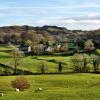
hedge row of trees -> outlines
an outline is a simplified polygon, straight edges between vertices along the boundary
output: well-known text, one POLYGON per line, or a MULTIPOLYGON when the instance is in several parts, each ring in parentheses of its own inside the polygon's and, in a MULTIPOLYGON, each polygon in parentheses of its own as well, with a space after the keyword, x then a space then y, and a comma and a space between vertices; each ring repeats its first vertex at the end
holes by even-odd
POLYGON ((74 72, 84 72, 82 73, 87 72, 92 72, 93 71, 95 73, 99 73, 100 69, 99 70, 100 61, 100 57, 95 55, 91 55, 93 56, 91 57, 90 58, 85 55, 79 54, 75 54, 72 59, 73 66, 74 70, 74 72), (91 65, 92 69, 88 66, 91 65))
MULTIPOLYGON (((99 73, 100 71, 99 67, 100 63, 100 56, 93 55, 90 57, 85 54, 74 54, 71 60, 70 61, 71 64, 69 65, 72 66, 73 70, 71 71, 76 72, 80 72, 81 74, 81 72, 85 73, 90 72, 99 73), (89 66, 89 65, 93 67, 91 69, 89 66)), ((13 61, 14 63, 13 67, 14 66, 15 75, 16 73, 16 71, 18 67, 21 62, 22 57, 23 57, 19 51, 15 49, 12 53, 12 56, 14 61, 13 61)), ((38 68, 38 72, 42 74, 48 72, 48 68, 46 64, 43 62, 41 62, 37 68, 38 68)), ((58 67, 57 68, 58 72, 62 72, 63 68, 63 63, 62 62, 64 61, 59 60, 61 61, 54 61, 57 63, 58 67)), ((67 69, 67 64, 66 67, 67 69)))
MULTIPOLYGON (((90 72, 99 73, 100 71, 99 67, 100 63, 100 57, 95 55, 93 55, 90 57, 88 57, 88 56, 84 54, 85 55, 81 54, 75 54, 70 61, 71 65, 68 66, 73 66, 72 68, 74 69, 71 71, 76 72, 90 72), (89 66, 90 64, 92 67, 91 69, 89 66)), ((19 50, 14 47, 12 48, 14 48, 11 54, 13 59, 13 63, 14 73, 12 74, 18 74, 18 71, 19 70, 17 70, 19 66, 24 55, 22 55, 22 54, 19 50)), ((42 73, 41 74, 48 72, 48 68, 45 63, 41 62, 39 66, 37 66, 38 70, 37 74, 38 73, 42 73)), ((58 72, 61 73, 63 69, 63 64, 62 62, 64 61, 56 61, 58 67, 57 68, 58 72)), ((4 73, 10 74, 8 68, 5 72, 4 70, 4 73)), ((25 74, 24 73, 23 71, 20 71, 19 74, 21 73, 20 72, 22 73, 21 74, 25 74)), ((31 74, 32 74, 34 73, 28 72, 31 74)), ((66 68, 67 70, 67 66, 66 64, 66 68)), ((1 72, 2 74, 2 71, 1 72)))
MULTIPOLYGON (((67 36, 65 40, 64 37, 61 39, 59 38, 63 37, 61 36, 60 35, 58 40, 57 38, 58 36, 55 36, 51 35, 46 31, 38 31, 32 30, 28 30, 22 33, 18 33, 10 34, 0 33, 0 40, 1 44, 6 44, 10 42, 13 44, 18 44, 19 46, 22 42, 23 43, 27 45, 30 45, 32 47, 32 51, 35 53, 38 53, 39 50, 37 49, 39 49, 41 45, 39 44, 47 44, 48 46, 48 41, 52 41, 50 42, 55 43, 62 41, 68 41, 68 40, 67 36)), ((73 40, 75 40, 77 44, 77 45, 83 49, 84 48, 88 50, 93 49, 95 48, 93 47, 98 47, 97 44, 99 45, 94 38, 94 41, 92 38, 90 39, 86 38, 85 39, 86 36, 83 37, 85 38, 78 37, 80 36, 75 37, 74 35, 73 40), (92 42, 91 40, 91 39, 92 39, 92 42)))

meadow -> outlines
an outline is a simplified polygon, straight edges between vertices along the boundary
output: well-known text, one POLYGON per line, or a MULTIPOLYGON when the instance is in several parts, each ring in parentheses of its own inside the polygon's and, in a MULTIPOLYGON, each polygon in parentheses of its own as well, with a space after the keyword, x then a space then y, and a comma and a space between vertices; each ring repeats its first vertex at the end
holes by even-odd
MULTIPOLYGON (((21 69, 33 72, 33 73, 37 73, 38 72, 38 68, 42 62, 46 65, 44 66, 47 66, 49 74, 50 73, 56 73, 57 71, 58 64, 57 61, 59 62, 60 60, 63 64, 64 62, 63 67, 63 71, 64 73, 67 69, 67 71, 71 70, 71 67, 70 60, 72 56, 54 56, 46 55, 44 56, 24 56, 21 60, 21 62, 19 66, 18 65, 18 69, 21 69)), ((13 68, 14 62, 13 64, 13 60, 11 56, 11 52, 9 52, 13 49, 9 47, 4 47, 3 49, 1 46, 0 51, 0 63, 7 65, 13 68)))
POLYGON ((25 77, 28 79, 31 85, 31 88, 25 91, 17 92, 11 87, 10 82, 16 77, 20 77, 18 76, 0 76, 0 91, 4 93, 4 96, 2 97, 0 97, 0 100, 100 100, 100 75, 96 74, 63 74, 59 75, 60 74, 56 75, 40 75, 24 76, 25 77), (37 93, 35 93, 35 89, 39 88, 40 87, 44 90, 37 93))
MULTIPOLYGON (((11 81, 17 77, 21 76, 20 75, 16 76, 0 76, 0 92, 3 92, 5 96, 1 97, 0 96, 0 100, 100 100, 100 76, 99 74, 87 73, 64 73, 72 70, 72 63, 70 63, 72 56, 25 56, 24 58, 23 56, 20 66, 17 68, 30 71, 34 72, 34 73, 38 71, 38 67, 41 62, 45 62, 43 63, 49 68, 48 71, 49 73, 53 73, 51 74, 32 75, 24 75, 28 80, 30 82, 31 86, 30 88, 24 91, 16 92, 15 89, 13 89, 11 85, 11 81), (57 65, 56 61, 60 61, 63 62, 63 67, 62 74, 58 74, 57 71, 58 63, 57 65), (42 88, 43 90, 36 93, 35 90, 38 88, 42 88), (55 73, 57 74, 54 74, 55 73)), ((2 63, 10 66, 13 67, 13 58, 12 60, 10 50, 11 52, 12 48, 6 47, 2 48, 0 48, 0 63, 2 63)))

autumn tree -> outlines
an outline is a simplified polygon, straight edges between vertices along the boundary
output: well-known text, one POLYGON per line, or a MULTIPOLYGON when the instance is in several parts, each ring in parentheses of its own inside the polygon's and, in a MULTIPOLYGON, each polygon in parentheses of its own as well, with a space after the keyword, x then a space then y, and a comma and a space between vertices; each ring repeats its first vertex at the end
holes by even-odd
POLYGON ((12 34, 11 37, 11 42, 15 44, 19 44, 17 43, 21 42, 20 34, 18 33, 14 33, 16 34, 12 34))
POLYGON ((11 86, 14 88, 16 88, 20 90, 21 91, 25 90, 26 89, 30 88, 30 84, 26 78, 24 77, 18 77, 12 81, 11 82, 11 86))
POLYGON ((38 34, 37 33, 37 32, 33 30, 30 30, 26 32, 21 35, 21 36, 23 39, 24 44, 27 44, 32 47, 32 51, 35 55, 36 54, 39 52, 39 45, 41 40, 41 36, 38 34))
POLYGON ((4 39, 5 33, 1 32, 3 33, 0 33, 0 42, 3 43, 4 43, 4 39))
POLYGON ((84 49, 90 51, 94 49, 94 44, 91 40, 87 40, 84 44, 84 49))
POLYGON ((68 44, 66 42, 65 44, 61 46, 60 51, 64 52, 68 52, 68 44))

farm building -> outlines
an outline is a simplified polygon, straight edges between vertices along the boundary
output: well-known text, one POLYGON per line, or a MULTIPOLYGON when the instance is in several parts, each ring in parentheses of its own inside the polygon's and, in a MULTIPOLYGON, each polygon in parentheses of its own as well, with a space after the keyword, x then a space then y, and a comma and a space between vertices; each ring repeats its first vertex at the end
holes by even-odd
POLYGON ((24 45, 20 45, 19 48, 19 50, 25 53, 27 53, 31 52, 32 49, 31 46, 24 45))

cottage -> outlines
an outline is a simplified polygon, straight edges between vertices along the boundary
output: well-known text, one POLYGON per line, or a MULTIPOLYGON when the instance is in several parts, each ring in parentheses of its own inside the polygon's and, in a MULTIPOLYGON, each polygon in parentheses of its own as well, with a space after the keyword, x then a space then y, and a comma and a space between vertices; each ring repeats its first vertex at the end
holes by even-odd
POLYGON ((59 52, 61 48, 61 45, 59 44, 55 44, 54 46, 54 50, 55 52, 59 52))
POLYGON ((44 50, 47 52, 51 52, 55 49, 53 48, 49 46, 49 47, 44 50))
POLYGON ((25 53, 27 53, 31 52, 32 49, 31 46, 24 45, 20 45, 19 50, 25 53))

